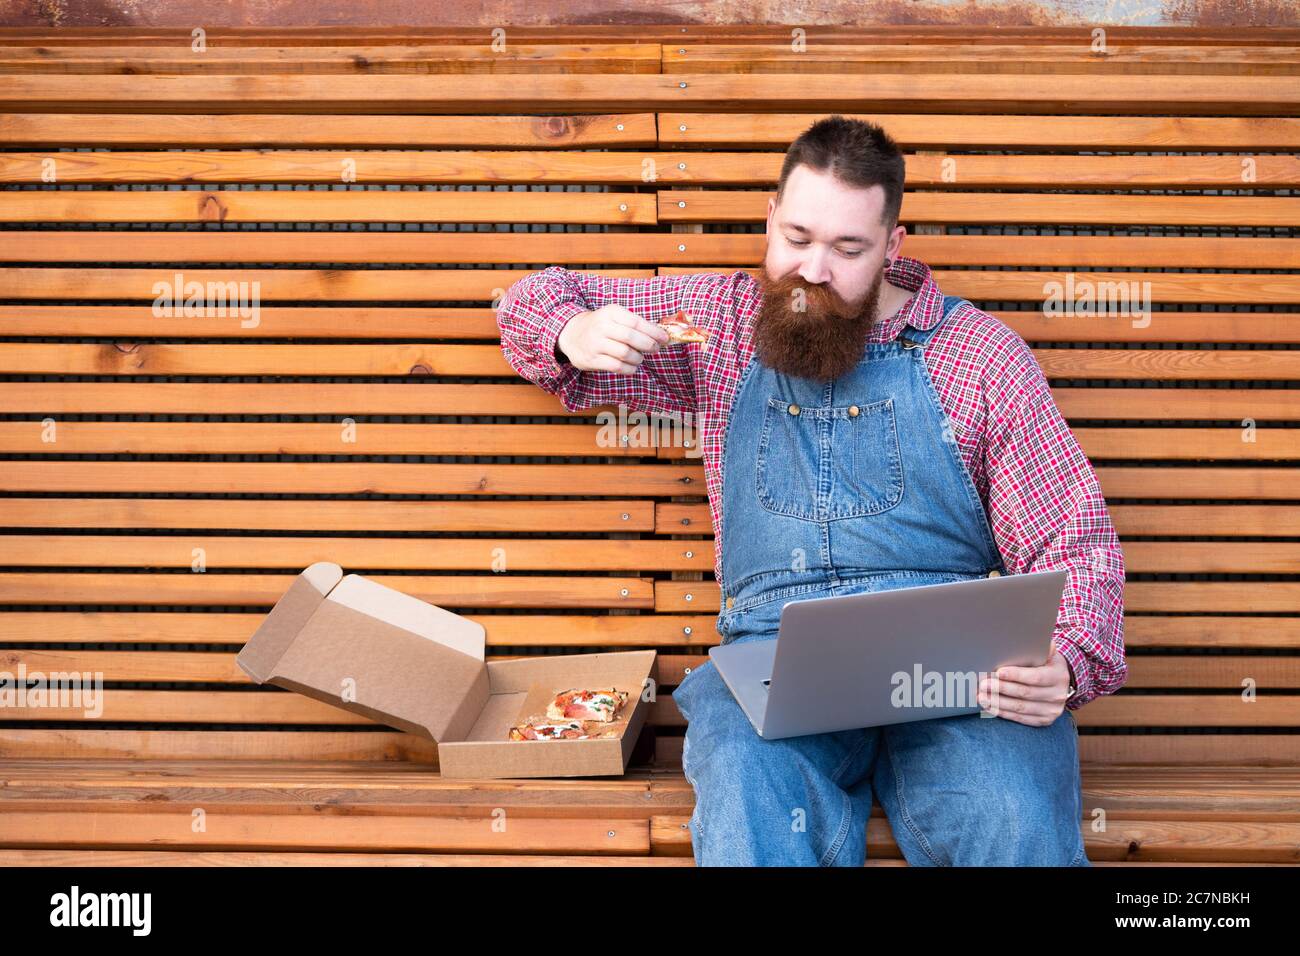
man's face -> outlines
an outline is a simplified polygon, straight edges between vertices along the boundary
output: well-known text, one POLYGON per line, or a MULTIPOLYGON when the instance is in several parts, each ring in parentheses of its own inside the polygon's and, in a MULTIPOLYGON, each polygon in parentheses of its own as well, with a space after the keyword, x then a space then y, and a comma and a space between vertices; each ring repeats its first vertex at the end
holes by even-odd
POLYGON ((883 187, 850 188, 831 175, 800 165, 791 172, 779 208, 774 199, 769 200, 766 256, 759 275, 764 300, 753 330, 756 355, 765 364, 788 375, 822 381, 839 378, 861 360, 869 330, 875 322, 884 275, 884 260, 896 258, 905 230, 900 226, 890 230, 880 221, 885 197, 883 187))

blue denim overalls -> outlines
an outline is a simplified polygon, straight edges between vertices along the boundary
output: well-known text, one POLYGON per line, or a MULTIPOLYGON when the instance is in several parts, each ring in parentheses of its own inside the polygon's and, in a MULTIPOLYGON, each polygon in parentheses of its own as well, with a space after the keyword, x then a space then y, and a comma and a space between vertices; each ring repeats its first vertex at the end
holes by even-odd
MULTIPOLYGON (((924 346, 962 299, 945 296, 943 319, 929 330, 906 329, 894 342, 868 344, 858 365, 831 383, 782 375, 752 359, 742 375, 726 429, 723 468, 723 608, 716 623, 722 642, 774 639, 783 605, 791 600, 966 580, 1005 572, 984 511, 923 359, 924 346)), ((912 865, 1089 865, 1084 853, 1076 725, 1068 711, 1046 728, 978 714, 774 740, 760 738, 709 661, 686 676, 672 697, 689 723, 683 750, 683 771, 697 793, 691 828, 697 865, 863 865, 873 786, 900 848, 912 865)))

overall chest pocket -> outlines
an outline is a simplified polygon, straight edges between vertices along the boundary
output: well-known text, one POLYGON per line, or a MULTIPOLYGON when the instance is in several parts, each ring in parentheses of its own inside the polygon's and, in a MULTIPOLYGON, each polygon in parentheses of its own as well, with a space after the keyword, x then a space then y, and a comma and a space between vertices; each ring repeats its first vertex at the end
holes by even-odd
POLYGON ((801 407, 782 399, 769 398, 766 404, 758 449, 755 489, 760 506, 771 513, 813 521, 821 521, 874 515, 896 506, 902 500, 904 483, 893 398, 871 403, 812 408, 801 407))

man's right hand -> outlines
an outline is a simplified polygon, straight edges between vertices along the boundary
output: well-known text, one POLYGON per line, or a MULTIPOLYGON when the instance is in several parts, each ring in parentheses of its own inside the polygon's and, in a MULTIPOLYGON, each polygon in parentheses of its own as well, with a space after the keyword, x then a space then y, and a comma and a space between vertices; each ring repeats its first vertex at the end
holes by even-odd
POLYGON ((668 342, 668 334, 657 324, 649 321, 618 304, 610 304, 598 309, 577 314, 566 323, 557 340, 557 345, 571 364, 581 370, 605 370, 627 375, 635 374, 645 355, 653 353, 668 342))

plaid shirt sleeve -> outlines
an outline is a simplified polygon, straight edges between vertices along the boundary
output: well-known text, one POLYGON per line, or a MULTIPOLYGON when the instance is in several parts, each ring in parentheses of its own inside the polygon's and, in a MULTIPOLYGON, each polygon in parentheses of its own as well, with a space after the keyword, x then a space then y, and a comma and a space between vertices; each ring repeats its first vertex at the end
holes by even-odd
POLYGON ((1057 408, 1044 375, 1025 342, 1008 329, 991 363, 984 393, 989 404, 986 460, 989 514, 994 534, 1011 574, 1064 569, 1069 573, 1055 631, 1056 645, 1074 674, 1077 691, 1065 704, 1072 711, 1099 696, 1112 693, 1124 684, 1127 673, 1123 636, 1123 590, 1125 575, 1123 555, 1095 472, 1057 408))
POLYGON ((671 316, 682 307, 692 312, 692 300, 699 297, 705 275, 676 275, 639 279, 602 277, 554 266, 521 278, 510 287, 496 314, 504 357, 521 376, 558 397, 566 409, 574 411, 606 404, 626 404, 630 410, 673 416, 696 410, 695 388, 688 349, 668 346, 646 356, 633 376, 602 370, 583 370, 556 360, 554 351, 561 329, 574 316, 615 302, 653 323, 671 316))

